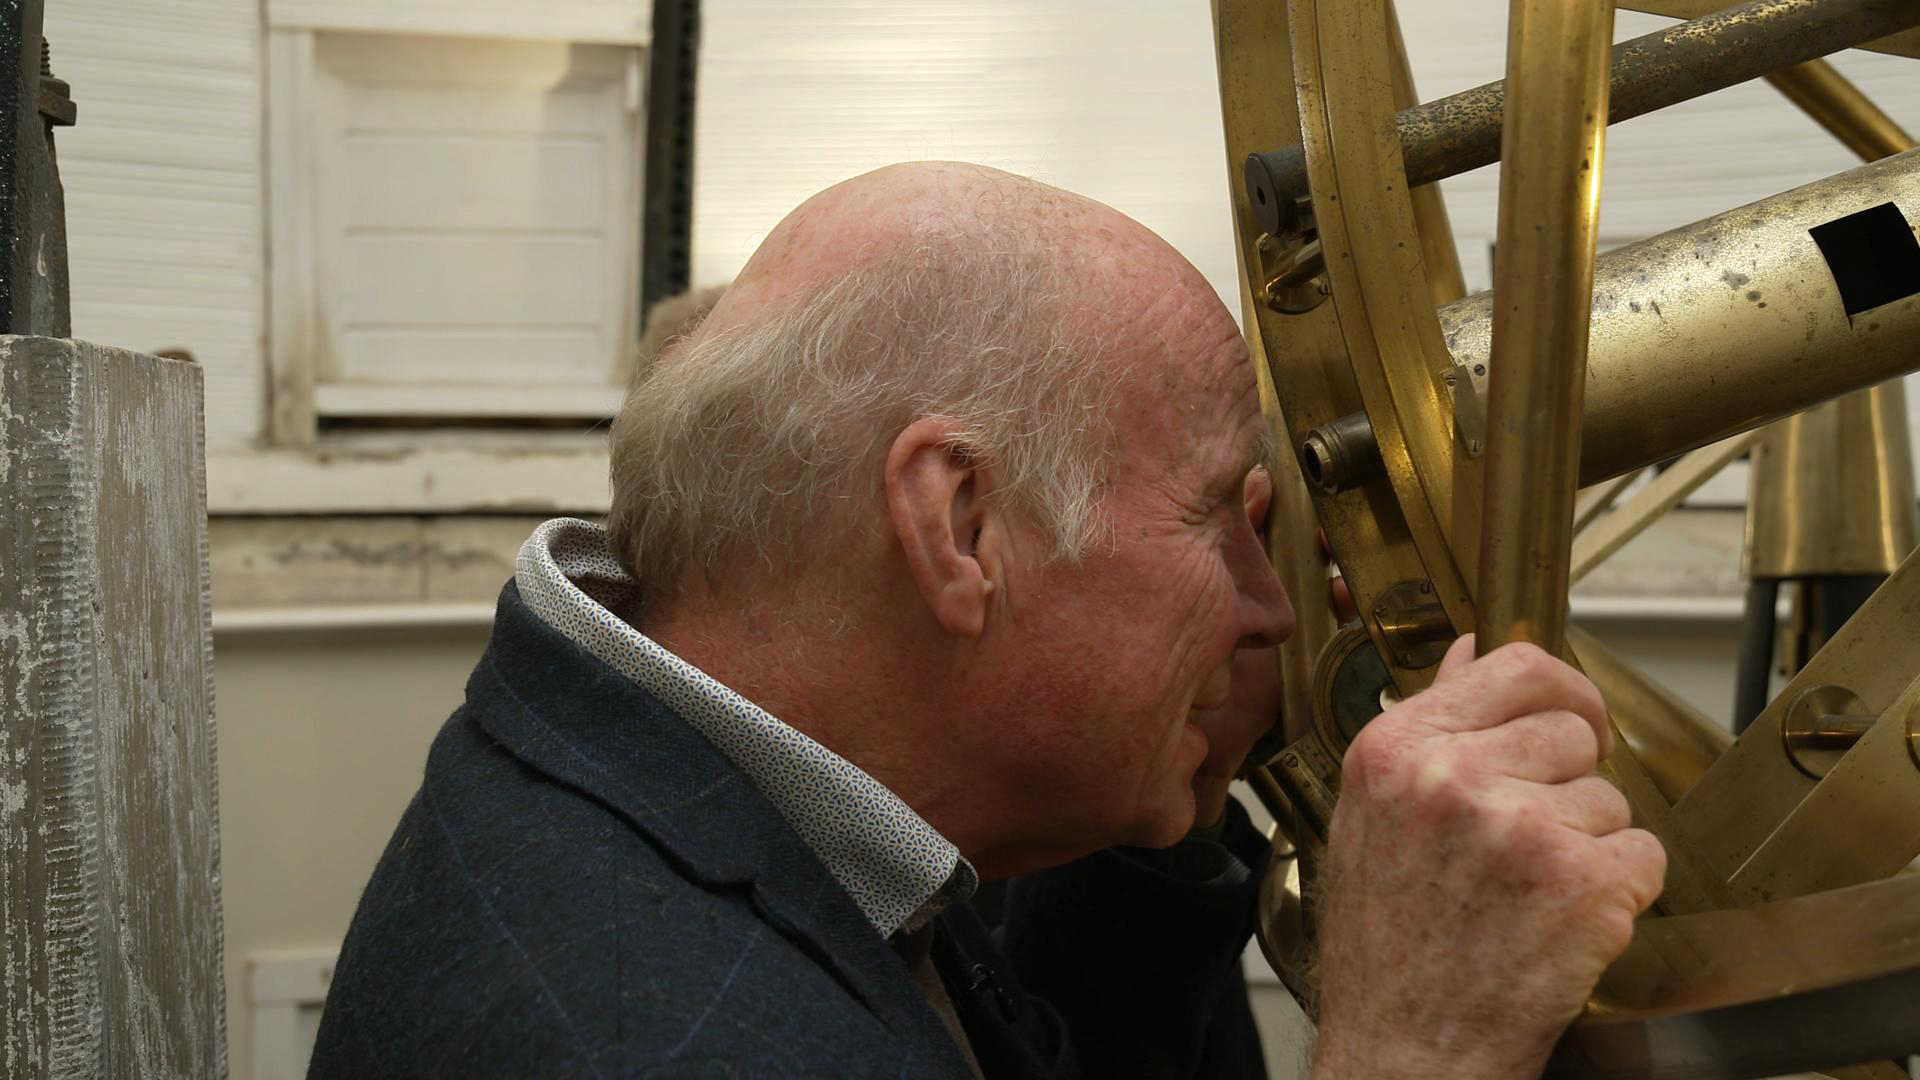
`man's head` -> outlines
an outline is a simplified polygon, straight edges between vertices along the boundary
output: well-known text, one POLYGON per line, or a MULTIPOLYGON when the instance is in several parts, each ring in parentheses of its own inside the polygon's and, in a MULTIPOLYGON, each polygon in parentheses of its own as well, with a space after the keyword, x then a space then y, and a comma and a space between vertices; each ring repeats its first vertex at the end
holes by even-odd
POLYGON ((1089 538, 1096 465, 1105 447, 1113 374, 1102 339, 1104 320, 1076 305, 1069 251, 1078 201, 1044 185, 968 166, 899 166, 843 183, 809 200, 776 228, 692 335, 672 344, 637 381, 613 429, 614 546, 650 598, 670 598, 699 574, 711 587, 730 587, 741 562, 767 564, 785 576, 800 573, 862 526, 881 489, 873 465, 885 440, 920 416, 941 415, 954 423, 957 444, 996 463, 1002 477, 1001 499, 1019 504, 1056 535, 1060 554, 1074 556, 1089 538))
POLYGON ((1251 371, 1235 325, 1201 276, 1154 234, 1107 207, 1007 174, 964 165, 926 164, 883 169, 822 192, 777 226, 703 325, 640 379, 613 430, 613 545, 648 597, 643 628, 887 783, 990 874, 1056 861, 1115 842, 1170 843, 1192 822, 1191 779, 1207 749, 1192 712, 1225 705, 1233 650, 1283 637, 1292 618, 1242 507, 1243 477, 1267 449, 1251 371))

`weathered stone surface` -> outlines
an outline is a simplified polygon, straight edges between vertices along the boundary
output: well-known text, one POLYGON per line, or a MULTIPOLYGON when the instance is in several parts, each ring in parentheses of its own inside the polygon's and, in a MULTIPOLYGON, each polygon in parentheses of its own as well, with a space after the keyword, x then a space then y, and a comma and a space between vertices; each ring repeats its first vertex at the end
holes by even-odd
POLYGON ((226 1071, 200 373, 194 365, 63 340, 0 336, 0 676, 0 1061, 6 1077, 223 1077, 226 1071))

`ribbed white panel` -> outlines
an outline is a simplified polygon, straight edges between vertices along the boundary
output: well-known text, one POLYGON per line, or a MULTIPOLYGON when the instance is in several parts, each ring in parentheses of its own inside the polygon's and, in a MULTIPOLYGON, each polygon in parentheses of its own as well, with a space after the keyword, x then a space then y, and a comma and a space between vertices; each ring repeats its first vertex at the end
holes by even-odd
POLYGON ((694 278, 701 282, 727 281, 779 218, 814 191, 872 167, 909 159, 967 159, 1024 173, 1112 204, 1154 228, 1194 260, 1224 295, 1236 295, 1209 7, 1203 0, 983 0, 967 3, 925 0, 710 0, 706 8, 699 100, 694 278))
POLYGON ((46 22, 56 73, 73 84, 80 124, 57 132, 58 157, 66 191, 75 335, 89 340, 144 350, 187 347, 205 368, 207 442, 213 449, 251 441, 260 429, 264 400, 260 17, 258 0, 61 0, 47 5, 46 22))

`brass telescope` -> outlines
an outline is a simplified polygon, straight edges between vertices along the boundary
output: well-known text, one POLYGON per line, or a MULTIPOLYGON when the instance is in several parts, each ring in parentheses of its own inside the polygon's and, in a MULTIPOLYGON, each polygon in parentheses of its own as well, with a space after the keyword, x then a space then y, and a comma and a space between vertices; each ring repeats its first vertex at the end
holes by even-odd
MULTIPOLYGON (((1548 1075, 1599 1078, 1758 1077, 1814 1068, 1847 1080, 1905 1077, 1895 1058, 1920 1046, 1920 952, 1911 864, 1920 849, 1920 555, 1909 554, 1735 738, 1567 623, 1567 586, 1720 467, 1761 442, 1760 426, 1920 368, 1920 151, 1853 170, 1595 258, 1606 124, 1764 74, 1851 146, 1880 155, 1910 141, 1815 56, 1853 45, 1920 58, 1917 0, 1628 0, 1620 6, 1700 18, 1615 48, 1611 0, 1510 0, 1506 79, 1440 102, 1420 103, 1390 0, 1214 0, 1215 40, 1248 341, 1280 441, 1302 451, 1276 464, 1275 564, 1305 602, 1326 572, 1312 538, 1319 528, 1361 616, 1343 627, 1309 602, 1279 659, 1286 683, 1285 747, 1249 778, 1276 818, 1275 859, 1262 891, 1261 942, 1276 970, 1311 1012, 1316 976, 1315 882, 1349 737, 1392 700, 1423 690, 1453 636, 1530 641, 1580 664, 1603 692, 1619 738, 1600 768, 1669 853, 1665 890, 1562 1041, 1548 1075), (1435 179, 1499 158, 1503 166, 1494 293, 1463 298, 1458 256, 1435 179), (1685 454, 1646 485, 1595 483, 1685 454)), ((1913 509, 1890 394, 1865 438, 1827 442, 1873 446, 1888 507, 1913 509)), ((1780 488, 1802 530, 1836 530, 1800 491, 1824 482, 1805 469, 1780 488)), ((1880 528, 1877 566, 1900 557, 1913 532, 1880 528)), ((1832 422, 1858 428, 1865 422, 1842 408, 1832 422)), ((1825 430, 1798 418, 1800 443, 1825 430)))
MULTIPOLYGON (((1580 467, 1582 485, 1598 483, 1920 367, 1920 249, 1909 223, 1920 220, 1920 151, 1913 151, 1820 181, 1602 255, 1596 261, 1580 467)), ((1378 473, 1378 457, 1365 416, 1354 414, 1315 429, 1301 447, 1309 478, 1334 492, 1357 486, 1378 473)), ((1493 294, 1488 290, 1439 309, 1441 332, 1451 356, 1484 401, 1491 372, 1493 294)))

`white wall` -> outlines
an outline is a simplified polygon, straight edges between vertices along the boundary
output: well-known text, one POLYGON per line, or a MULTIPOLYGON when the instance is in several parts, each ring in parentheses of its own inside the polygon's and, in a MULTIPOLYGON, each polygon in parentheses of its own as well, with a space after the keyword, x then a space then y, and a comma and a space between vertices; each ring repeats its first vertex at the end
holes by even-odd
POLYGON ((427 744, 463 696, 465 681, 485 642, 485 626, 446 629, 366 628, 326 633, 215 633, 229 1048, 232 1080, 259 1080, 253 1073, 248 958, 262 952, 338 947, 372 869, 423 774, 427 744))
POLYGON ((722 0, 705 4, 696 147, 695 281, 702 284, 728 281, 779 218, 814 191, 874 167, 905 160, 958 159, 1006 168, 1106 201, 1156 229, 1200 267, 1223 295, 1234 295, 1224 153, 1213 73, 1212 23, 1205 0, 1066 0, 1044 3, 1004 0, 959 4, 912 0, 844 0, 806 5, 781 0, 722 0))

